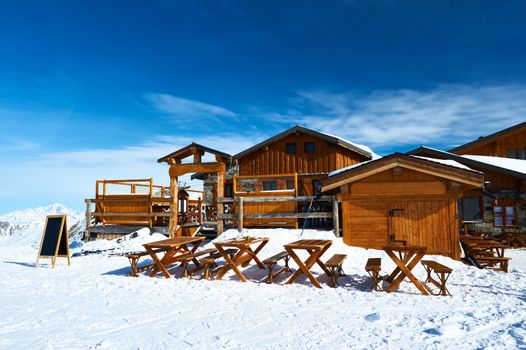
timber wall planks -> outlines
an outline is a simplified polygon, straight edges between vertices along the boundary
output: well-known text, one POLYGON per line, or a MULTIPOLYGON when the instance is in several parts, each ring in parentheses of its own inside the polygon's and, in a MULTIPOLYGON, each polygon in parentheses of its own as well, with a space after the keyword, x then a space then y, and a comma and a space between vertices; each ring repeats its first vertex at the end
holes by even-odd
POLYGON ((301 133, 297 135, 290 135, 269 145, 265 148, 252 153, 238 160, 239 168, 239 175, 266 175, 292 173, 327 173, 368 159, 364 156, 343 147, 331 144, 325 140, 301 133), (304 152, 304 146, 305 142, 315 142, 316 151, 312 153, 308 153, 304 152), (296 154, 290 154, 286 152, 286 145, 289 143, 296 143, 296 154))
POLYGON ((503 157, 507 158, 509 149, 526 149, 526 126, 521 130, 517 130, 506 135, 503 135, 496 139, 489 142, 477 145, 476 144, 454 152, 452 153, 460 154, 483 155, 490 156, 503 157))
POLYGON ((350 193, 342 195, 342 207, 343 239, 346 244, 365 248, 380 249, 388 242, 388 235, 393 234, 396 240, 405 240, 410 245, 419 245, 428 246, 428 254, 439 254, 459 259, 458 238, 457 199, 461 195, 460 191, 454 192, 450 191, 448 185, 449 181, 430 175, 407 169, 391 169, 365 178, 346 186, 350 193), (389 220, 389 213, 390 209, 404 209, 400 211, 394 211, 393 217, 389 220), (412 187, 410 195, 403 192, 412 187))

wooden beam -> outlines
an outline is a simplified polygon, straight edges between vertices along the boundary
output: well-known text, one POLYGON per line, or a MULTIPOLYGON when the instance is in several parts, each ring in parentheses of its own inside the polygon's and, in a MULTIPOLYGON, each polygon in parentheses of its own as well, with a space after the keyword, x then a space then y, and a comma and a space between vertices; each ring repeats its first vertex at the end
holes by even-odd
POLYGON ((238 231, 241 232, 243 231, 243 221, 244 217, 243 212, 243 202, 244 198, 242 197, 238 197, 238 231))
POLYGON ((91 216, 96 217, 103 217, 101 216, 109 217, 171 217, 173 213, 169 212, 150 213, 144 212, 134 212, 136 213, 130 212, 103 212, 105 213, 99 212, 93 212, 92 211, 91 216))
POLYGON ((336 197, 334 197, 333 204, 333 226, 336 237, 340 237, 339 217, 339 212, 338 207, 339 209, 338 201, 336 197))
POLYGON ((92 218, 91 211, 91 202, 88 200, 86 200, 86 210, 85 214, 86 218, 85 231, 85 237, 84 239, 87 243, 90 239, 91 229, 91 216, 92 218))
MULTIPOLYGON (((170 238, 175 238, 178 222, 178 178, 170 175, 170 193, 172 201, 170 205, 170 210, 172 214, 169 221, 169 232, 170 238)), ((174 166, 173 164, 170 168, 174 166)))
POLYGON ((195 173, 200 172, 204 173, 217 172, 225 172, 226 168, 225 163, 215 162, 210 163, 190 164, 176 164, 170 166, 169 173, 171 177, 176 177, 181 176, 188 173, 195 173))
MULTIPOLYGON (((320 196, 318 199, 314 196, 302 196, 298 197, 243 197, 245 203, 253 203, 276 202, 309 202, 313 199, 320 202, 329 202, 333 200, 333 196, 320 196)), ((219 202, 226 203, 230 203, 234 202, 234 198, 219 198, 219 202)))
MULTIPOLYGON (((297 219, 304 218, 302 219, 315 218, 333 218, 333 212, 315 212, 313 213, 281 213, 259 214, 244 214, 244 219, 264 219, 269 218, 290 219, 297 219)), ((217 218, 224 219, 235 219, 238 214, 222 214, 217 218)))
POLYGON ((225 164, 221 163, 217 163, 222 166, 222 171, 217 171, 217 183, 216 192, 217 190, 216 197, 217 201, 216 204, 218 217, 219 219, 217 225, 216 231, 218 235, 222 234, 224 227, 224 223, 221 217, 224 211, 224 207, 223 203, 219 202, 219 198, 223 198, 224 194, 224 182, 225 168, 225 164))
POLYGON ((444 194, 446 191, 446 185, 440 181, 426 181, 424 182, 387 182, 379 183, 381 182, 367 183, 355 183, 351 185, 351 195, 421 195, 444 194))

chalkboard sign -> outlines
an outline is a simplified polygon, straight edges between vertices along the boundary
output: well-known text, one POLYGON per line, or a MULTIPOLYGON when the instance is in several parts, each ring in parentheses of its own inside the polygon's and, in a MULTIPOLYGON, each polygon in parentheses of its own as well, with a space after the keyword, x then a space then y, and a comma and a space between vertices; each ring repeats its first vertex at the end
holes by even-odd
POLYGON ((68 237, 67 220, 66 215, 52 215, 46 217, 46 222, 44 228, 36 264, 38 268, 39 258, 50 258, 52 261, 52 266, 55 267, 56 259, 58 257, 67 257, 69 266, 70 262, 68 237))

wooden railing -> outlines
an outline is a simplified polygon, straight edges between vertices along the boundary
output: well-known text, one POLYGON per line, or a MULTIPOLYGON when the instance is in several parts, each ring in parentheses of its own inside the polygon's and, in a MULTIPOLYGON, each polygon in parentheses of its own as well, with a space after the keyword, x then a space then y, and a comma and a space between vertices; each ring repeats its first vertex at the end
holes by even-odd
POLYGON ((324 219, 331 218, 333 221, 335 234, 339 235, 339 222, 338 201, 335 196, 321 196, 317 197, 311 196, 285 197, 248 197, 247 196, 234 198, 219 198, 219 203, 230 203, 234 204, 235 211, 233 213, 223 214, 218 217, 219 220, 236 220, 239 230, 243 229, 245 219, 324 219), (300 202, 307 203, 312 203, 313 201, 320 202, 333 202, 332 211, 318 212, 295 212, 281 213, 277 212, 267 213, 245 213, 245 203, 270 203, 291 202, 296 203, 300 202))

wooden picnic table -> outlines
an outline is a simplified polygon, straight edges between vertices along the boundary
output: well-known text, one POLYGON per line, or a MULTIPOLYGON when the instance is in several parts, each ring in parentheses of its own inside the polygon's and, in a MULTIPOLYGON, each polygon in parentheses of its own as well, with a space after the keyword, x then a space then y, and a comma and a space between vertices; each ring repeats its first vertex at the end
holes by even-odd
POLYGON ((393 272, 386 278, 390 285, 386 290, 388 292, 392 292, 396 290, 405 277, 409 278, 411 282, 415 285, 422 294, 427 295, 431 294, 427 287, 413 275, 412 270, 425 255, 427 251, 427 247, 423 246, 411 246, 387 245, 382 248, 393 261, 394 261, 397 266, 393 272))
POLYGON ((510 246, 516 248, 520 247, 524 247, 526 244, 524 237, 525 239, 525 234, 517 230, 518 231, 505 231, 501 233, 502 238, 501 242, 505 243, 510 246))
MULTIPOLYGON (((180 257, 195 253, 198 248, 205 238, 203 237, 177 237, 148 243, 143 245, 144 247, 155 263, 149 275, 151 277, 155 276, 160 270, 166 278, 170 278, 171 276, 168 270, 169 266, 177 262, 180 257), (161 259, 157 254, 164 252, 164 256, 161 259), (190 249, 189 245, 194 245, 190 249)), ((194 263, 199 266, 197 259, 194 259, 194 263)))
POLYGON ((510 248, 508 245, 505 245, 497 241, 490 240, 481 241, 473 242, 468 243, 469 251, 473 256, 482 255, 486 252, 494 254, 494 256, 503 258, 504 256, 505 249, 510 248))
POLYGON ((238 267, 239 265, 248 266, 251 260, 255 261, 259 268, 264 269, 266 268, 259 259, 257 255, 269 241, 268 237, 257 238, 251 237, 246 237, 242 238, 238 238, 214 243, 216 248, 227 263, 218 273, 215 279, 221 279, 228 271, 232 269, 241 281, 246 282, 247 280, 245 276, 241 272, 238 267), (234 248, 239 249, 231 259, 225 248, 234 248), (257 244, 256 248, 252 250, 251 246, 257 244))
POLYGON ((329 270, 321 260, 320 258, 329 248, 332 244, 332 240, 308 239, 303 239, 284 245, 285 249, 300 268, 288 279, 287 284, 293 284, 301 274, 305 274, 315 287, 321 288, 321 286, 317 279, 313 276, 310 270, 316 262, 328 276, 332 276, 329 270), (295 250, 305 250, 310 256, 303 262, 296 253, 295 250))

